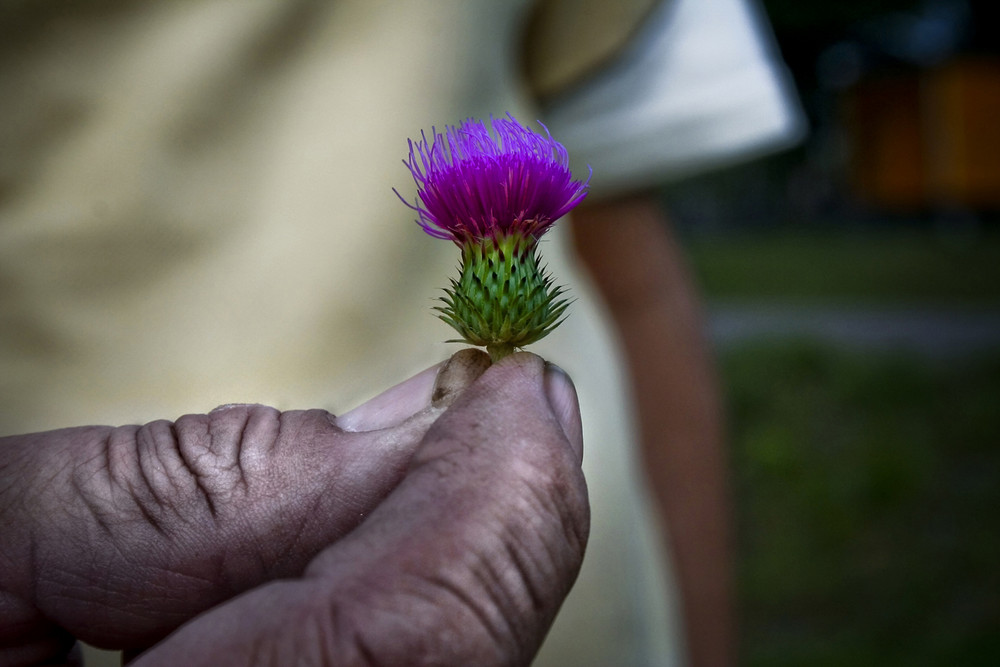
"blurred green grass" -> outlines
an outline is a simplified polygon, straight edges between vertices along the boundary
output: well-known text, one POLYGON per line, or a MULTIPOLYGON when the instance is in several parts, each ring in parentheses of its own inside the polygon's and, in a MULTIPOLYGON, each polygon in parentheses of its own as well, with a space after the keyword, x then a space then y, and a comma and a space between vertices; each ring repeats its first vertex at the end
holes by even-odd
MULTIPOLYGON (((718 353, 729 404, 739 526, 739 578, 745 664, 755 667, 870 665, 1000 665, 1000 660, 1000 411, 1000 349, 943 362, 895 352, 839 348, 813 341, 777 342, 764 339, 727 347, 718 353)), ((1000 235, 945 236, 929 231, 901 230, 842 235, 782 232, 743 238, 698 239, 689 245, 693 266, 710 299, 840 305, 844 303, 997 306, 1000 302, 1000 235)))
POLYGON ((1000 493, 1000 354, 948 366, 895 355, 856 353, 803 342, 790 345, 755 344, 723 352, 721 362, 729 393, 740 526, 740 579, 747 665, 995 665, 1000 654, 1000 533, 996 530, 1000 493))
POLYGON ((839 232, 828 230, 770 231, 753 235, 735 235, 712 238, 693 238, 687 245, 695 273, 709 298, 726 300, 773 298, 788 302, 800 301, 859 302, 1000 304, 1000 232, 948 233, 931 230, 855 230, 839 232))

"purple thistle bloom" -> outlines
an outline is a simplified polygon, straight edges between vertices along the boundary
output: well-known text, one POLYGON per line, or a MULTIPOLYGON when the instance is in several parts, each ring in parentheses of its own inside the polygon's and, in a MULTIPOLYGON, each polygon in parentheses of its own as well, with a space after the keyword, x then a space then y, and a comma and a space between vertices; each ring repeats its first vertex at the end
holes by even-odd
POLYGON ((433 130, 430 142, 423 133, 419 142, 409 141, 409 159, 404 161, 418 186, 418 201, 412 205, 400 196, 406 205, 419 214, 418 224, 432 237, 451 240, 459 245, 516 234, 526 239, 539 239, 554 222, 581 202, 586 195, 589 181, 574 181, 569 169, 567 150, 546 131, 544 136, 527 129, 508 114, 506 118, 491 119, 492 131, 482 122, 470 118, 457 127, 447 126, 444 135, 433 130))

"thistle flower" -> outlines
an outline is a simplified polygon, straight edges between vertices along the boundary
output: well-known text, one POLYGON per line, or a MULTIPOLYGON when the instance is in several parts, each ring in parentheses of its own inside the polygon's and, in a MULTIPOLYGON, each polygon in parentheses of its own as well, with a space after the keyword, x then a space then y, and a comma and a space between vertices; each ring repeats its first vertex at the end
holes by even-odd
POLYGON ((559 297, 565 292, 539 264, 537 241, 554 223, 586 197, 588 182, 572 180, 566 149, 547 132, 538 135, 509 116, 491 120, 491 129, 480 121, 470 119, 439 133, 433 130, 430 141, 422 132, 420 142, 409 141, 409 160, 404 160, 417 186, 417 200, 413 205, 400 196, 401 201, 419 214, 417 222, 430 236, 453 241, 463 251, 460 275, 445 292, 438 316, 461 334, 461 341, 486 347, 494 361, 545 336, 562 321, 568 302, 559 297))

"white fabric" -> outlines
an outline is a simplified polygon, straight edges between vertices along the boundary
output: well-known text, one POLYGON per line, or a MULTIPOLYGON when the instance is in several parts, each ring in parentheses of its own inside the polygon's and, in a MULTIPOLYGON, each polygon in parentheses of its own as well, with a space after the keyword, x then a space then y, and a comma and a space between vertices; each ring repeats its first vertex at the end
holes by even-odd
POLYGON ((646 187, 746 159, 790 145, 800 139, 806 124, 794 97, 788 76, 774 56, 775 45, 755 6, 743 0, 674 0, 660 7, 627 50, 584 86, 556 102, 545 114, 551 130, 569 149, 575 169, 595 168, 594 193, 599 196, 646 187))

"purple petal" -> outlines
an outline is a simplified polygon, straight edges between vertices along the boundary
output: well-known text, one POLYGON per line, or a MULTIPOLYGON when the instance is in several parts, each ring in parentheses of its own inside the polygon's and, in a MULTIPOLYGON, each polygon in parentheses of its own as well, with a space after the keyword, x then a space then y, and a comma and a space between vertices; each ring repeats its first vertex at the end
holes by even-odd
POLYGON ((400 196, 403 202, 418 213, 418 223, 429 235, 462 244, 493 236, 517 233, 537 239, 559 218, 577 205, 586 195, 589 181, 575 181, 569 169, 566 149, 545 130, 544 136, 529 130, 508 114, 507 118, 491 119, 491 130, 481 121, 469 119, 459 125, 446 127, 444 134, 432 129, 432 140, 421 134, 421 141, 409 143, 409 157, 404 162, 410 170, 417 186, 417 200, 412 205, 400 196))

